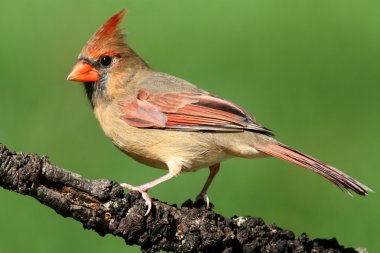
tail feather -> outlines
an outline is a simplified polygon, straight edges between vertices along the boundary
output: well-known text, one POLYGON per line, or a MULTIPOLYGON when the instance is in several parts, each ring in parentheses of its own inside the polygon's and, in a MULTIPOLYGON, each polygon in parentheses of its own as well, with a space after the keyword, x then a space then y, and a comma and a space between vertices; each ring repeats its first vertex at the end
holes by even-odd
POLYGON ((355 192, 360 195, 366 195, 373 190, 368 187, 352 178, 346 174, 333 167, 326 164, 308 155, 304 154, 289 147, 283 144, 279 143, 274 143, 272 144, 264 145, 256 148, 265 153, 272 156, 294 163, 317 173, 321 175, 333 183, 346 192, 351 195, 350 190, 355 192))

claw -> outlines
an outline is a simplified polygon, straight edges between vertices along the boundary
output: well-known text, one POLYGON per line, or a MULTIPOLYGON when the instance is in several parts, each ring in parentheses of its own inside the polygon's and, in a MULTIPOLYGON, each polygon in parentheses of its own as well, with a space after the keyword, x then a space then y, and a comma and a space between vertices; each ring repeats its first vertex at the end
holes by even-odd
POLYGON ((152 200, 148 194, 147 191, 148 190, 146 187, 142 186, 137 187, 130 185, 126 183, 123 183, 119 185, 124 189, 126 189, 134 191, 139 191, 142 196, 142 197, 145 201, 146 207, 147 205, 147 210, 144 216, 146 216, 150 213, 152 205, 152 200))
POLYGON ((139 192, 141 193, 143 198, 145 201, 146 207, 147 205, 147 210, 145 214, 143 215, 146 216, 150 213, 152 205, 152 200, 147 193, 148 192, 139 192))
POLYGON ((205 193, 201 193, 196 197, 195 202, 202 200, 205 202, 206 202, 206 209, 209 209, 209 198, 207 194, 205 193))

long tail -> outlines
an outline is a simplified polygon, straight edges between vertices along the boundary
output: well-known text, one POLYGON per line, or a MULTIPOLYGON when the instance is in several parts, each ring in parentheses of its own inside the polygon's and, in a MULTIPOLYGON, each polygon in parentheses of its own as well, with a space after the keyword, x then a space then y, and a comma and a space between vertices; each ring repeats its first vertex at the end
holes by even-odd
POLYGON ((308 155, 304 154, 289 147, 283 144, 279 143, 274 143, 256 147, 258 146, 254 147, 260 150, 260 151, 272 156, 288 161, 301 166, 305 168, 315 172, 321 175, 333 183, 346 192, 351 195, 350 190, 355 192, 360 195, 366 195, 373 190, 368 187, 352 178, 346 174, 333 167, 326 164, 308 155))

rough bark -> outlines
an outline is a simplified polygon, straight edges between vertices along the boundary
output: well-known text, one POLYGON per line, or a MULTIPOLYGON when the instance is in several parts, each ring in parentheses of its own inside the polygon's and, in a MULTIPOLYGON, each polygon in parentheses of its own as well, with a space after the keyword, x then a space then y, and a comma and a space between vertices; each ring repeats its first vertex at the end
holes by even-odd
POLYGON ((235 216, 227 218, 205 209, 204 205, 194 205, 189 199, 180 208, 156 200, 149 215, 145 216, 146 207, 139 193, 133 192, 125 194, 117 182, 103 179, 97 180, 90 180, 72 172, 60 168, 50 163, 47 157, 41 157, 36 154, 11 152, 0 143, 0 186, 11 191, 30 196, 36 199, 41 203, 53 209, 64 217, 71 217, 83 224, 84 228, 94 230, 101 236, 109 234, 123 238, 128 245, 136 244, 140 245, 143 252, 159 252, 160 250, 178 252, 325 252, 358 252, 353 249, 341 246, 335 239, 318 239, 310 240, 305 233, 296 238, 293 232, 282 229, 272 224, 265 224, 261 218, 235 216))

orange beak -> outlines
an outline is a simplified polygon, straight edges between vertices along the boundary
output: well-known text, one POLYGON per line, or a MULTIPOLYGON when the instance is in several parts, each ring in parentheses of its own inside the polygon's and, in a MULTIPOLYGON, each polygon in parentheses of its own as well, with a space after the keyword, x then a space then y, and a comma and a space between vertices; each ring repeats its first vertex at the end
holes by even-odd
POLYGON ((95 82, 99 80, 99 74, 97 70, 93 67, 84 61, 78 61, 67 78, 67 80, 71 81, 84 82, 95 82))

